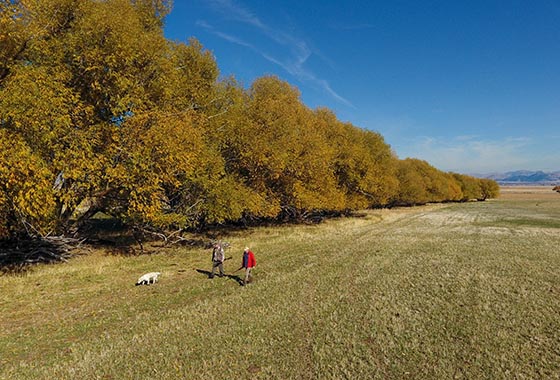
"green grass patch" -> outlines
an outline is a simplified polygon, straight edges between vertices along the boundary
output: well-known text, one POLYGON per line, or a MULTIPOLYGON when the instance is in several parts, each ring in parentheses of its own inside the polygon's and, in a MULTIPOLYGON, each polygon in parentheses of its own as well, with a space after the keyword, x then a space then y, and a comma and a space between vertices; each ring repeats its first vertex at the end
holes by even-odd
POLYGON ((434 205, 418 208, 368 211, 359 218, 341 218, 318 225, 259 228, 220 236, 231 243, 225 273, 235 276, 244 246, 249 245, 256 254, 255 282, 243 288, 232 277, 209 280, 203 272, 210 270, 210 251, 199 248, 161 249, 158 254, 122 257, 98 251, 74 259, 65 264, 41 266, 21 275, 0 277, 0 309, 0 379, 292 379, 337 379, 468 378, 475 379, 558 378, 560 371, 560 276, 559 237, 554 220, 560 219, 560 201, 544 205, 521 201, 495 201, 450 205, 434 205), (151 286, 133 286, 139 275, 149 271, 162 271, 160 282, 151 286))
POLYGON ((492 226, 515 227, 524 227, 547 228, 560 228, 560 220, 546 219, 522 218, 514 218, 510 219, 505 219, 499 222, 491 222, 479 223, 480 226, 492 226))

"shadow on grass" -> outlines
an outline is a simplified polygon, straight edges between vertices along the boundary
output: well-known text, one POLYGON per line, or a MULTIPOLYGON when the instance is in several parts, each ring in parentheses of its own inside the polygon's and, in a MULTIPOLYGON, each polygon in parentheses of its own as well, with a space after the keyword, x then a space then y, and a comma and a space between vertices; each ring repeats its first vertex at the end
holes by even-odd
MULTIPOLYGON (((130 257, 135 256, 156 254, 165 249, 181 246, 186 247, 211 248, 214 241, 246 235, 248 230, 257 227, 283 226, 306 224, 314 224, 322 222, 326 218, 342 217, 342 213, 328 214, 322 213, 306 215, 303 219, 288 216, 270 219, 258 219, 242 220, 236 223, 209 225, 192 231, 173 236, 155 232, 140 231, 108 215, 100 213, 63 233, 58 239, 73 239, 80 243, 63 247, 46 242, 40 239, 24 239, 18 240, 0 241, 0 274, 14 274, 23 273, 33 266, 39 264, 52 264, 65 261, 72 256, 86 253, 92 249, 101 249, 108 255, 130 257)), ((241 285, 243 280, 237 275, 226 275, 227 279, 232 279, 241 285)))
MULTIPOLYGON (((224 274, 224 276, 223 277, 227 279, 231 279, 235 281, 241 286, 243 286, 243 280, 240 276, 236 275, 232 275, 224 274)), ((210 271, 201 269, 195 269, 197 272, 202 274, 206 275, 208 279, 212 279, 212 274, 210 271)), ((219 277, 219 275, 215 275, 218 277, 219 277)))
POLYGON ((81 242, 77 239, 52 236, 53 237, 39 238, 8 239, 0 240, 0 274, 4 275, 9 274, 23 274, 34 265, 43 264, 51 264, 61 262, 66 262, 71 256, 71 251, 80 246, 81 242))

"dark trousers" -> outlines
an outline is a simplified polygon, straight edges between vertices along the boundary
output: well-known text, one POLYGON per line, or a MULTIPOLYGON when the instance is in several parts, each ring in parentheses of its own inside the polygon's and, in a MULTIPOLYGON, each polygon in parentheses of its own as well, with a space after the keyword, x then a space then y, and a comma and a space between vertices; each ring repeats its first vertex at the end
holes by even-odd
POLYGON ((213 261, 213 264, 211 273, 210 278, 214 277, 214 275, 217 267, 219 270, 219 276, 221 277, 224 275, 223 262, 217 261, 213 261))

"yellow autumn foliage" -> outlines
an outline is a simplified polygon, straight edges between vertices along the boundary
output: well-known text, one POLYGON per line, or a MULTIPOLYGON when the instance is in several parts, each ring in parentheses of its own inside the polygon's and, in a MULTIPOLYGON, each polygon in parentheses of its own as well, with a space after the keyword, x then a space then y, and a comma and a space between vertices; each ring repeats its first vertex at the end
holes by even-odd
POLYGON ((53 218, 55 203, 52 188, 52 178, 44 162, 31 151, 18 136, 0 128, 0 238, 12 236, 20 231, 28 231, 28 234, 37 235, 46 234, 54 227, 53 218))
POLYGON ((497 193, 497 183, 439 171, 421 160, 399 160, 380 134, 342 122, 329 109, 310 110, 302 101, 298 89, 273 75, 259 78, 247 89, 231 78, 219 78, 219 68, 212 54, 193 38, 186 44, 165 39, 162 27, 172 3, 167 0, 17 0, 0 2, 0 226, 0 237, 65 231, 71 226, 77 227, 100 210, 128 224, 158 228, 190 228, 249 219, 304 218, 315 213, 348 211, 362 208, 491 197, 497 193))

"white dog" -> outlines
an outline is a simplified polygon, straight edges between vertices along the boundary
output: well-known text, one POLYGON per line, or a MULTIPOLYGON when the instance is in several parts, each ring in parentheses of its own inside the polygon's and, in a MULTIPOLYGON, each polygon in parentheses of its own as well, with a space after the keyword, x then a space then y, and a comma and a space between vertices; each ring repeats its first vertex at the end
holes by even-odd
POLYGON ((158 272, 151 272, 143 275, 139 278, 136 284, 136 286, 141 285, 147 285, 152 283, 156 283, 158 280, 159 275, 162 273, 158 272))

